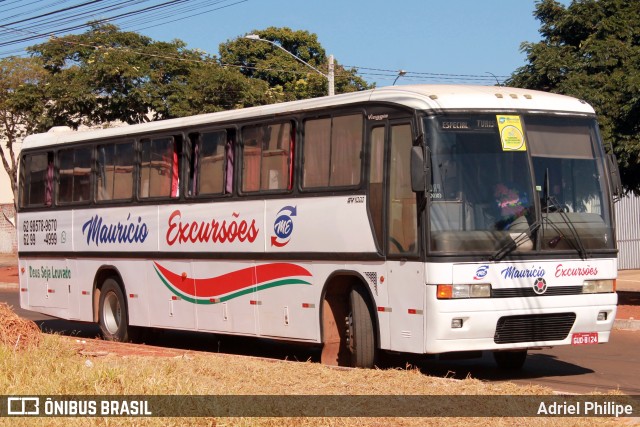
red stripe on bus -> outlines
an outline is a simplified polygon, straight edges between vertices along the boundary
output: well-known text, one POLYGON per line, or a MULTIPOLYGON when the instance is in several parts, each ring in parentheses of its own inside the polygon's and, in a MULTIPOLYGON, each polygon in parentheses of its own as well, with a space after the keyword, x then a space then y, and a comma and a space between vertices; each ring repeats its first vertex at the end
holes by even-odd
POLYGON ((161 273, 170 283, 173 286, 183 293, 196 297, 215 297, 239 290, 261 283, 293 276, 311 276, 311 273, 302 267, 295 264, 285 263, 277 263, 261 265, 255 267, 249 267, 221 275, 209 278, 194 278, 184 277, 169 270, 158 263, 154 262, 155 265, 161 273))

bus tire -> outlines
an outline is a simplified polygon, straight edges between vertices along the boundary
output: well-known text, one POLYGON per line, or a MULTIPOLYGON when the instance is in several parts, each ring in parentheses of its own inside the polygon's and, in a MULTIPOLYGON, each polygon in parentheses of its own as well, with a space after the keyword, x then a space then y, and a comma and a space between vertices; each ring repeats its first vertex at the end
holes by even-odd
POLYGON ((99 324, 101 333, 104 339, 110 341, 126 342, 131 339, 129 331, 127 307, 123 293, 117 279, 110 277, 104 281, 100 292, 99 307, 99 324))
POLYGON ((347 327, 347 342, 350 355, 350 363, 352 367, 365 368, 372 368, 375 363, 376 349, 375 342, 374 323, 372 313, 367 303, 367 299, 361 287, 356 286, 351 289, 349 297, 349 313, 346 319, 347 327))
POLYGON ((527 350, 509 351, 499 351, 493 352, 494 359, 497 365, 500 369, 509 370, 518 370, 522 368, 525 362, 527 355, 527 350))

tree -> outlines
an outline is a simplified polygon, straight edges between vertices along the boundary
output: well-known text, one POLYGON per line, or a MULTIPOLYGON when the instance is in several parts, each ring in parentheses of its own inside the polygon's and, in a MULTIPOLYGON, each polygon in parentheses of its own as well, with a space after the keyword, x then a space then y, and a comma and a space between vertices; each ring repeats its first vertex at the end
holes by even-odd
POLYGON ((44 67, 50 74, 51 117, 55 124, 76 127, 82 124, 92 125, 106 122, 121 121, 130 124, 266 103, 265 93, 266 85, 253 83, 236 70, 227 70, 220 66, 216 58, 197 50, 187 49, 185 43, 179 40, 168 42, 159 42, 134 32, 122 32, 117 26, 109 24, 94 24, 83 34, 56 38, 29 48, 31 53, 42 60, 44 67))
POLYGON ((4 142, 0 150, 0 156, 5 170, 9 176, 15 204, 17 200, 17 174, 18 170, 17 153, 17 146, 26 135, 46 129, 50 124, 46 114, 48 106, 46 92, 46 74, 39 59, 31 58, 8 57, 0 60, 0 141, 4 142))
POLYGON ((554 0, 542 0, 537 3, 534 15, 542 23, 540 31, 543 39, 538 43, 525 42, 520 47, 527 55, 527 64, 514 72, 508 81, 508 85, 537 89, 570 95, 583 99, 592 105, 598 114, 603 138, 611 143, 620 163, 622 180, 626 190, 640 194, 640 2, 621 0, 574 0, 567 8, 554 0))
MULTIPOLYGON (((221 44, 219 48, 221 63, 231 66, 238 67, 241 73, 248 77, 266 81, 275 92, 281 94, 281 100, 291 100, 325 96, 328 91, 328 79, 268 42, 240 37, 221 44)), ((251 33, 257 35, 262 39, 271 41, 312 66, 326 75, 328 71, 328 58, 316 35, 305 31, 295 31, 289 28, 270 27, 264 30, 255 30, 251 33)), ((355 68, 348 70, 336 63, 335 68, 335 77, 336 93, 342 93, 368 89, 368 85, 361 77, 357 76, 355 68)))

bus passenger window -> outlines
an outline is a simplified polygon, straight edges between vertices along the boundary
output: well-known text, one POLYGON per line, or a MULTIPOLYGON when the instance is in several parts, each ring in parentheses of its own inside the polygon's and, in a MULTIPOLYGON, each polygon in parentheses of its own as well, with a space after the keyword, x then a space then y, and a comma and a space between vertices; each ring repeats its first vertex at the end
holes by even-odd
POLYGON ((327 187, 329 183, 330 157, 331 147, 331 118, 324 118, 326 119, 309 120, 304 123, 304 144, 303 148, 304 162, 303 186, 306 188, 327 187))
POLYGON ((192 149, 192 169, 190 189, 191 195, 196 196, 202 195, 221 194, 225 193, 225 172, 227 164, 226 145, 227 139, 227 135, 225 131, 219 131, 217 132, 205 132, 200 134, 192 135, 193 144, 192 149))
POLYGON ((141 145, 140 181, 139 194, 140 198, 159 197, 179 197, 179 152, 178 145, 173 137, 165 137, 151 140, 142 140, 141 145))
POLYGON ((361 166, 362 160, 363 120, 360 114, 355 115, 309 120, 305 121, 305 138, 303 151, 304 163, 304 169, 303 186, 306 188, 354 186, 360 183, 361 166))
POLYGON ((58 154, 59 175, 57 193, 57 201, 60 203, 88 202, 90 198, 91 182, 91 148, 79 148, 75 149, 61 150, 58 154))
POLYGON ((242 149, 243 169, 242 190, 245 192, 279 190, 290 190, 292 186, 292 147, 293 143, 291 122, 245 127, 242 131, 243 142, 242 149))
POLYGON ((53 153, 43 153, 41 154, 25 155, 23 159, 22 174, 20 182, 20 207, 41 206, 51 206, 52 202, 54 169, 53 162, 53 153))
POLYGON ((134 158, 133 142, 126 143, 102 145, 97 147, 96 193, 96 197, 98 201, 119 200, 124 200, 131 199, 133 195, 133 180, 134 158))

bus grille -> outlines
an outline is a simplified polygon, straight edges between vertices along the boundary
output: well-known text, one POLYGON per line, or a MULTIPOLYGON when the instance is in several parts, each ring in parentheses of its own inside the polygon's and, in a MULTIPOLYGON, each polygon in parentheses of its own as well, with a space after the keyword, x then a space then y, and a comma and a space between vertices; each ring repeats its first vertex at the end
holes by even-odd
POLYGON ((501 317, 498 321, 494 338, 495 344, 503 344, 525 342, 550 341, 563 340, 567 337, 572 327, 576 317, 575 313, 559 313, 555 314, 523 315, 501 317))
POLYGON ((549 286, 544 294, 539 295, 534 292, 533 287, 521 288, 513 288, 491 289, 491 298, 504 298, 527 297, 552 296, 575 295, 582 294, 583 286, 549 286))

